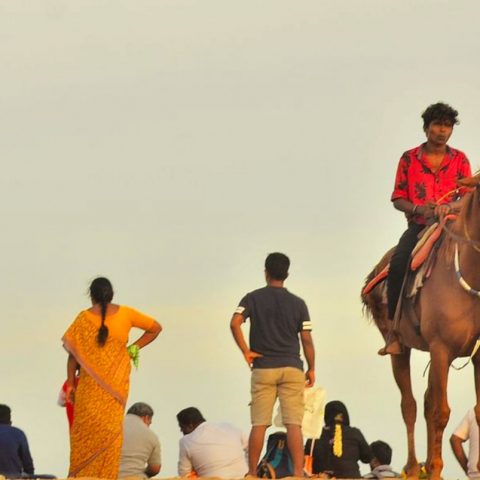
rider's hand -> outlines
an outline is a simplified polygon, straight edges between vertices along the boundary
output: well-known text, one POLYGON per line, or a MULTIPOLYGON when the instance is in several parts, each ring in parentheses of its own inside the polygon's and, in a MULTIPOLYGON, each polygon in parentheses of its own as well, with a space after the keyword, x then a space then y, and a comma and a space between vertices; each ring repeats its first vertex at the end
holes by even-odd
POLYGON ((436 216, 440 219, 441 219, 450 213, 451 213, 452 209, 450 205, 448 204, 443 204, 435 207, 435 212, 434 210, 435 216, 436 216))
POLYGON ((422 205, 417 208, 416 212, 420 215, 427 219, 433 218, 435 215, 435 208, 436 208, 434 204, 428 203, 429 204, 422 205))

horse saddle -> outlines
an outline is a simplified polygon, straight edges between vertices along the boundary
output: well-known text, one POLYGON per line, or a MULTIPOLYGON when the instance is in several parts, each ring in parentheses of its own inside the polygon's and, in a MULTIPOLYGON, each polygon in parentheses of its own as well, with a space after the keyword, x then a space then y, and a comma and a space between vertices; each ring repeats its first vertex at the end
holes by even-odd
MULTIPOLYGON (((443 226, 446 221, 455 219, 456 215, 451 214, 444 217, 441 223, 437 222, 425 228, 420 234, 419 239, 411 254, 410 271, 418 273, 414 275, 415 279, 406 295, 410 297, 415 295, 417 290, 423 285, 424 280, 430 276, 435 257, 434 253, 440 245, 442 236, 443 226)), ((364 288, 362 294, 366 295, 372 291, 377 285, 387 278, 389 269, 389 262, 364 288)))

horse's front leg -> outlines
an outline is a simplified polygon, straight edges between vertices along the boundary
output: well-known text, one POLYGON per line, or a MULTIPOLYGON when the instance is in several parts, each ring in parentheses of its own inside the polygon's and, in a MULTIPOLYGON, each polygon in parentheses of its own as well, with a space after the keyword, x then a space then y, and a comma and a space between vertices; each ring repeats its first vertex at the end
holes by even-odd
POLYGON ((427 437, 428 445, 427 470, 430 474, 430 479, 437 480, 441 478, 441 472, 443 468, 442 451, 442 443, 443 433, 448 421, 450 414, 450 410, 447 399, 447 388, 448 372, 449 366, 452 360, 447 349, 442 345, 431 345, 430 350, 431 362, 429 375, 428 386, 425 396, 425 416, 427 424, 427 437))
POLYGON ((419 470, 419 465, 417 460, 415 451, 414 430, 417 412, 417 406, 412 390, 410 368, 410 354, 411 350, 406 347, 404 353, 400 355, 392 355, 391 358, 393 374, 398 387, 401 393, 401 410, 407 432, 408 456, 405 471, 408 478, 418 478, 419 470))
MULTIPOLYGON (((480 429, 480 351, 473 356, 472 360, 474 367, 475 388, 476 392, 476 404, 474 408, 475 412, 477 423, 480 429)), ((480 466, 480 454, 478 459, 477 470, 480 466)))

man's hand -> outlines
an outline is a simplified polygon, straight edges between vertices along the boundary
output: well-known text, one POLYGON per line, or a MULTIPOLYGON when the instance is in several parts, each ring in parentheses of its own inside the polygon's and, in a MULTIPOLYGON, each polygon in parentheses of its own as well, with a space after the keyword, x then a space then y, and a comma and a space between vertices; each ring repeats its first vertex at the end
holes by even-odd
POLYGON ((250 369, 253 367, 253 362, 255 358, 259 358, 263 357, 263 355, 257 352, 251 351, 252 350, 247 350, 243 352, 244 357, 250 369))
POLYGON ((434 211, 435 215, 436 216, 441 220, 447 215, 452 212, 452 207, 448 204, 444 204, 436 206, 434 211))
POLYGON ((308 369, 305 374, 306 380, 305 386, 308 388, 312 388, 315 383, 315 372, 316 371, 308 369))
POLYGON ((435 215, 435 210, 436 206, 435 205, 431 203, 426 203, 428 204, 422 205, 417 207, 416 213, 417 213, 427 219, 433 218, 435 215))

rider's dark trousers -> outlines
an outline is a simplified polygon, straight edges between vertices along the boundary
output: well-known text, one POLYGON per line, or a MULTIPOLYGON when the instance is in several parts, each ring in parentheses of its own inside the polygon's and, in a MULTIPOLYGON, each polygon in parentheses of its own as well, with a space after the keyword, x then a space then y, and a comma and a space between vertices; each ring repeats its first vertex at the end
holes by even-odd
POLYGON ((410 255, 418 240, 418 235, 426 226, 411 223, 401 237, 390 261, 390 265, 388 275, 387 292, 388 314, 388 319, 393 320, 403 281, 407 268, 410 262, 410 255))

